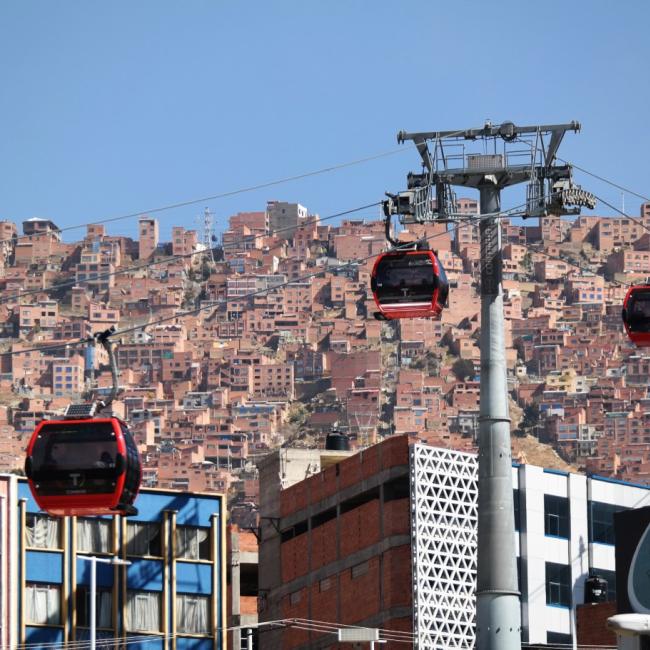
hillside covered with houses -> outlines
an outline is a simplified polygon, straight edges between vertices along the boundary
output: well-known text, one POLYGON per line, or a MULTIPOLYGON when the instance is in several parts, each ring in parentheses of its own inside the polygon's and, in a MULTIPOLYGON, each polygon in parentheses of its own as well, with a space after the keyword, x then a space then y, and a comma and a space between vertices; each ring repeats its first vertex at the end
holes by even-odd
MULTIPOLYGON (((445 268, 451 285, 449 303, 440 320, 421 319, 383 322, 376 320, 369 278, 376 255, 387 248, 383 221, 360 217, 333 224, 296 203, 269 201, 264 210, 231 215, 220 245, 208 248, 197 231, 174 225, 170 242, 161 242, 156 218, 140 217, 138 239, 108 234, 105 224, 89 224, 81 241, 65 242, 58 226, 46 218, 0 222, 0 461, 2 471, 21 471, 26 444, 37 421, 60 414, 67 404, 110 389, 111 375, 105 351, 91 341, 94 333, 113 327, 121 391, 112 407, 133 429, 144 461, 144 485, 230 493, 234 519, 250 518, 258 498, 256 459, 277 446, 318 447, 333 428, 347 432, 357 448, 396 434, 407 434, 415 441, 474 451, 478 424, 480 370, 478 336, 481 323, 477 287, 480 250, 477 224, 414 226, 399 235, 404 242, 426 237, 445 268)), ((650 276, 650 204, 644 203, 638 220, 584 215, 572 221, 550 216, 517 224, 503 219, 506 347, 515 458, 532 463, 551 446, 558 465, 641 483, 650 483, 650 400, 647 394, 650 357, 628 341, 621 323, 621 305, 629 284, 650 276)), ((477 214, 477 200, 461 199, 463 213, 477 214)))

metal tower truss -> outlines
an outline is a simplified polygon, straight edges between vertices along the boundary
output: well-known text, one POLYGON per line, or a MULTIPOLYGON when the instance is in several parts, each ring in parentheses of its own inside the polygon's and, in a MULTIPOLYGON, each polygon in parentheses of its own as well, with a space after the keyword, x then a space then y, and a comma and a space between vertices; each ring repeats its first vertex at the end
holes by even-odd
POLYGON ((414 629, 417 650, 444 650, 473 648, 475 641, 475 629, 477 561, 477 460, 476 455, 421 445, 412 445, 410 460, 411 490, 411 510, 414 619, 414 629))
POLYGON ((595 197, 573 182, 571 165, 556 165, 556 153, 566 130, 579 131, 580 125, 576 122, 562 125, 516 126, 510 121, 496 126, 487 121, 483 128, 453 131, 414 133, 399 132, 398 143, 413 140, 422 159, 423 173, 410 173, 407 177, 407 190, 388 197, 384 204, 385 215, 399 215, 401 223, 453 222, 462 218, 457 209, 453 186, 457 185, 476 188, 486 174, 493 174, 495 185, 501 188, 523 182, 528 182, 526 208, 522 212, 523 216, 536 217, 548 215, 579 214, 581 207, 595 208, 595 197), (472 151, 467 142, 474 143, 479 140, 483 143, 482 152, 472 151))

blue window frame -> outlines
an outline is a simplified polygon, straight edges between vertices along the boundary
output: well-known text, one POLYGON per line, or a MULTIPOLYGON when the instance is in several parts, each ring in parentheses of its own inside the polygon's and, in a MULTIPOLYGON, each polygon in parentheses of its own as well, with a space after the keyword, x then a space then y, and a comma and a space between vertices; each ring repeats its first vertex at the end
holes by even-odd
POLYGON ((545 535, 568 539, 570 527, 569 524, 569 502, 567 498, 550 495, 544 495, 544 507, 545 535))
POLYGON ((618 505, 602 503, 603 502, 592 501, 589 506, 589 542, 591 542, 614 545, 615 541, 613 514, 616 512, 628 510, 628 508, 618 505))
POLYGON ((566 607, 571 607, 571 580, 570 567, 566 565, 547 562, 545 566, 546 570, 546 601, 547 605, 566 607))

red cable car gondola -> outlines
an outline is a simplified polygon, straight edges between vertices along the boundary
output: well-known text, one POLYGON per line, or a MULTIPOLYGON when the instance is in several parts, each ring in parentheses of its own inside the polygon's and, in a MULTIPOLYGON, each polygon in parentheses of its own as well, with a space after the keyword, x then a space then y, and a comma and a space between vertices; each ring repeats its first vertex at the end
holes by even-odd
POLYGON ((125 422, 116 417, 95 417, 96 412, 109 406, 118 392, 118 371, 110 339, 114 332, 112 328, 93 336, 106 350, 109 359, 113 385, 107 400, 86 404, 71 404, 62 420, 43 420, 36 428, 28 444, 25 471, 33 497, 41 509, 54 516, 134 515, 138 513, 133 504, 139 489, 141 478, 141 462, 135 442, 125 422))
POLYGON ((391 251, 380 255, 374 265, 371 278, 371 287, 379 312, 374 315, 380 319, 417 318, 422 317, 439 317, 447 300, 449 289, 448 281, 444 269, 433 251, 426 249, 419 250, 391 251))
POLYGON ((134 514, 138 511, 132 505, 137 495, 141 477, 140 459, 134 440, 125 423, 116 417, 95 418, 87 417, 42 421, 36 428, 28 445, 25 469, 31 491, 39 507, 51 515, 59 516, 70 515, 84 516, 95 515, 134 514))
POLYGON ((632 342, 641 347, 650 346, 650 285, 631 286, 625 296, 622 312, 622 318, 627 333, 632 342))

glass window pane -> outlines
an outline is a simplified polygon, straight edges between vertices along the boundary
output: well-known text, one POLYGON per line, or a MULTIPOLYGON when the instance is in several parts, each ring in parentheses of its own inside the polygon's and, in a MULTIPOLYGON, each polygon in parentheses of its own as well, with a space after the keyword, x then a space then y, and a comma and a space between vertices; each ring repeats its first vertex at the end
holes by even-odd
POLYGON ((126 623, 128 631, 145 631, 156 632, 160 631, 161 611, 161 594, 157 592, 133 591, 127 591, 127 610, 126 623))
MULTIPOLYGON (((113 601, 113 595, 111 590, 105 589, 98 589, 95 602, 96 612, 96 627, 108 629, 113 627, 112 617, 113 601)), ((76 586, 75 603, 77 619, 77 625, 80 627, 90 627, 90 591, 88 587, 84 586, 76 586)))
POLYGON ((61 549, 59 519, 37 514, 28 513, 26 516, 25 541, 28 547, 38 548, 57 549, 61 549))
POLYGON ((178 527, 176 530, 176 557, 181 558, 195 560, 210 560, 211 556, 210 549, 210 529, 193 527, 178 527))
POLYGON ((58 625, 61 623, 60 600, 61 602, 60 587, 56 585, 52 585, 35 583, 27 583, 25 590, 25 619, 28 624, 35 624, 58 625))
POLYGON ((628 509, 622 506, 592 501, 590 505, 589 512, 590 524, 589 529, 590 537, 589 541, 599 543, 612 545, 615 543, 614 524, 614 512, 624 511, 628 509))
POLYGON ((78 552, 94 553, 110 553, 112 550, 112 541, 111 537, 112 529, 111 521, 101 519, 79 518, 77 521, 77 548, 78 552))
POLYGON ((160 524, 156 523, 134 522, 127 522, 127 555, 152 556, 160 557, 162 555, 161 540, 161 529, 160 524))
POLYGON ((551 495, 544 495, 545 522, 545 534, 568 539, 570 530, 569 503, 568 498, 551 495))
POLYGON ((571 581, 570 566, 547 562, 545 566, 546 570, 546 604, 567 607, 571 607, 571 581))
POLYGON ((210 598, 206 596, 200 596, 192 594, 178 594, 176 597, 176 619, 177 631, 181 633, 194 634, 209 634, 210 630, 210 598))

